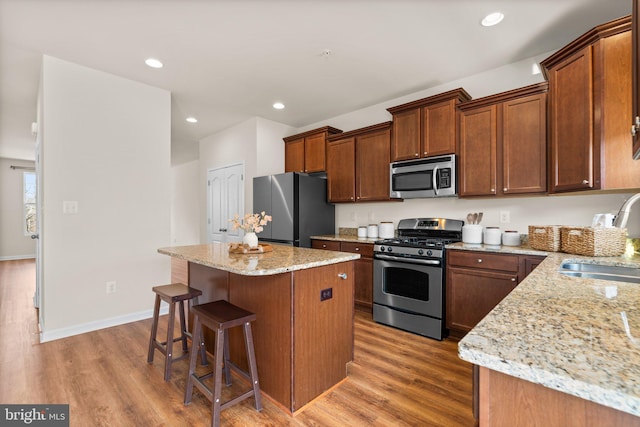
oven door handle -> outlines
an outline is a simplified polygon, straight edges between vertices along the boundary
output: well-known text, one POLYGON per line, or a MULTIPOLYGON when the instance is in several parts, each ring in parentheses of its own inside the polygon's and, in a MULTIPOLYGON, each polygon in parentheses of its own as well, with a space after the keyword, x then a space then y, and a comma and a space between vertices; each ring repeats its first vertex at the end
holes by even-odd
POLYGON ((441 260, 425 259, 409 258, 392 256, 381 254, 376 254, 375 259, 389 260, 390 261, 405 262, 409 263, 426 265, 441 266, 441 260))

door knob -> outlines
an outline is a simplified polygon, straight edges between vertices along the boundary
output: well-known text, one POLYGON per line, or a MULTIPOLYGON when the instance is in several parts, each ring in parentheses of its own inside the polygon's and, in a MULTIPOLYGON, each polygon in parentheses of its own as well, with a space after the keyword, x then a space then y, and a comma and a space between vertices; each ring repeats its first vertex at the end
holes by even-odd
POLYGON ((33 234, 29 237, 31 237, 31 239, 39 239, 39 234, 33 234))

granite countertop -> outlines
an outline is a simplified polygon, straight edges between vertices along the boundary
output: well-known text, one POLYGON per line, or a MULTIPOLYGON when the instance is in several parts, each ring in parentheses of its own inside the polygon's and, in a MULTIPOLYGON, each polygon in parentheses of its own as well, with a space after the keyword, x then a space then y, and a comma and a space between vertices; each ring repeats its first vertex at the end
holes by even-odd
POLYGON ((477 244, 471 244, 459 242, 446 245, 446 249, 452 249, 476 251, 494 252, 508 254, 530 255, 545 256, 549 255, 550 252, 533 249, 527 243, 520 246, 493 245, 477 244))
POLYGON ((372 244, 381 239, 379 238, 360 238, 356 235, 338 234, 334 234, 330 235, 322 235, 310 236, 311 239, 317 239, 337 241, 344 242, 365 243, 372 244))
POLYGON ((350 261, 360 258, 359 254, 287 246, 283 245, 272 244, 273 251, 260 254, 242 254, 228 253, 229 243, 212 243, 208 244, 159 248, 157 252, 170 256, 214 268, 242 275, 270 275, 311 268, 326 265, 350 261))
POLYGON ((640 285, 636 284, 565 276, 558 272, 561 263, 568 260, 578 260, 582 262, 630 266, 640 269, 640 256, 600 257, 586 257, 565 253, 543 252, 524 247, 489 247, 478 245, 474 248, 456 243, 447 247, 460 250, 486 250, 503 253, 518 253, 547 256, 545 260, 506 297, 502 302, 458 343, 459 357, 469 362, 635 415, 640 417, 640 285))

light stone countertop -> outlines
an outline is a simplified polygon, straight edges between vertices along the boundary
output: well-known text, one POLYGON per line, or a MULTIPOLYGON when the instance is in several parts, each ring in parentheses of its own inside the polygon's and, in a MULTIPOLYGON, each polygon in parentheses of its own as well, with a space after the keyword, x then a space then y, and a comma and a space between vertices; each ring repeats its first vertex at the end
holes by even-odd
POLYGON ((482 250, 503 253, 516 253, 549 256, 505 298, 502 302, 459 342, 458 349, 460 358, 475 364, 635 415, 640 417, 640 285, 636 284, 565 276, 558 272, 561 263, 568 260, 578 260, 582 262, 629 266, 640 268, 640 256, 624 257, 585 257, 574 254, 536 251, 526 247, 488 247, 480 244, 473 247, 459 243, 447 247, 459 250, 482 250))
POLYGON ((336 241, 344 242, 363 243, 372 244, 382 239, 378 238, 358 238, 357 235, 336 234, 332 235, 322 235, 310 236, 311 239, 316 239, 336 241))
POLYGON ((305 269, 354 260, 360 258, 360 254, 305 248, 301 248, 282 245, 272 244, 273 251, 260 254, 242 254, 228 253, 229 243, 212 243, 208 244, 159 248, 159 253, 214 268, 242 275, 270 275, 305 269))
POLYGON ((550 252, 533 249, 529 245, 515 246, 498 245, 472 244, 460 242, 446 245, 446 248, 451 249, 466 250, 475 251, 494 252, 506 254, 532 255, 543 256, 547 256, 550 252))

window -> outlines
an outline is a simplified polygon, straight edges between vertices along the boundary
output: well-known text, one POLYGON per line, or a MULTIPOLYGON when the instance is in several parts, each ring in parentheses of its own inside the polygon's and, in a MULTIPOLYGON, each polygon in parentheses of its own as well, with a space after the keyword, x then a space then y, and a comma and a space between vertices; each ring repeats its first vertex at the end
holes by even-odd
POLYGON ((30 235, 36 233, 36 176, 35 172, 23 172, 23 193, 24 219, 24 231, 25 235, 30 235))

